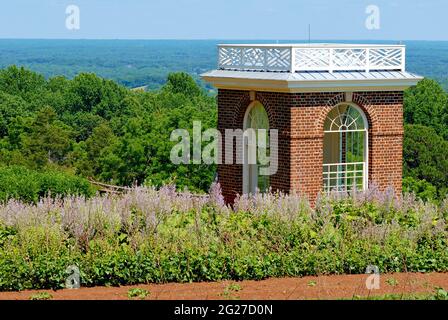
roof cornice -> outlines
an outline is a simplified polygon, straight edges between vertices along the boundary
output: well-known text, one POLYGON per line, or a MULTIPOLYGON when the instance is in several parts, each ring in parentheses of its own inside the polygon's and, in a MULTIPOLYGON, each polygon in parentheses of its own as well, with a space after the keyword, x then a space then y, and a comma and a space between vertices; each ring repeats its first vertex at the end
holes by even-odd
POLYGON ((243 78, 242 77, 220 76, 215 74, 207 73, 202 75, 202 78, 219 89, 246 90, 250 90, 274 92, 340 92, 371 91, 403 91, 412 86, 414 86, 424 78, 416 76, 411 78, 377 79, 365 79, 361 80, 357 79, 347 80, 297 80, 292 77, 285 75, 284 79, 243 78))

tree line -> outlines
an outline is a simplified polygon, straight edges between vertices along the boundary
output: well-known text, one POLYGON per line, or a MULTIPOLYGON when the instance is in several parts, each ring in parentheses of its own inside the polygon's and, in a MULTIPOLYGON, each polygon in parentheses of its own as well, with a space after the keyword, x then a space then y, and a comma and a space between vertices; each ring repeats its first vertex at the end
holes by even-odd
MULTIPOLYGON (((55 170, 64 172, 68 175, 76 175, 118 185, 148 184, 158 186, 169 183, 174 183, 180 188, 188 187, 192 191, 199 192, 208 189, 213 180, 215 167, 205 165, 173 165, 170 160, 170 151, 174 143, 169 141, 171 131, 178 128, 190 128, 193 120, 201 121, 204 130, 216 126, 217 112, 215 99, 205 94, 190 76, 184 73, 170 74, 165 85, 159 90, 151 92, 132 91, 112 81, 99 78, 95 74, 83 73, 70 80, 63 77, 54 77, 47 80, 41 75, 25 69, 13 66, 0 71, 0 166, 4 169, 9 166, 18 166, 37 171, 55 170)), ((5 185, 0 188, 9 188, 5 185)))
MULTIPOLYGON (((12 187, 10 181, 26 181, 23 176, 19 179, 20 172, 31 177, 30 172, 58 172, 49 176, 59 178, 51 183, 38 183, 40 195, 44 186, 49 186, 48 190, 60 190, 65 176, 69 180, 74 177, 94 179, 98 181, 127 186, 138 184, 161 186, 168 183, 174 183, 180 188, 188 188, 194 192, 207 191, 215 176, 216 167, 207 165, 173 165, 170 160, 170 152, 175 142, 170 142, 170 133, 175 129, 182 128, 191 130, 193 120, 201 121, 203 131, 217 126, 217 107, 215 98, 209 95, 187 73, 171 73, 162 89, 147 92, 131 90, 110 80, 103 79, 91 73, 82 73, 70 80, 61 76, 49 78, 20 67, 12 66, 0 71, 0 200, 13 197, 15 193, 7 191, 12 187)), ((404 178, 403 183, 405 191, 412 191, 425 200, 445 198, 448 188, 448 95, 435 80, 426 79, 405 92, 404 115, 405 123, 404 150, 404 178)), ((91 194, 83 184, 77 189, 80 180, 69 184, 76 191, 83 190, 82 194, 91 194)), ((15 182, 16 189, 24 189, 15 182)), ((35 200, 35 195, 27 197, 35 200)))

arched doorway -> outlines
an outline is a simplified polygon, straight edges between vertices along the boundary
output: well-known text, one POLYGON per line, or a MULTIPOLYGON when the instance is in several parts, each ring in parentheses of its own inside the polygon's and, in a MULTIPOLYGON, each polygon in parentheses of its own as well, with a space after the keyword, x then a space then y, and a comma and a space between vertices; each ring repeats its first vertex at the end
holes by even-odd
POLYGON ((243 153, 244 157, 243 174, 243 194, 253 194, 257 192, 265 192, 269 190, 270 184, 270 179, 269 175, 263 173, 262 169, 268 167, 268 165, 265 160, 269 155, 270 151, 269 142, 269 120, 268 115, 263 105, 259 102, 255 101, 248 106, 244 119, 244 148, 243 153))
POLYGON ((368 124, 367 119, 363 111, 356 105, 349 103, 344 103, 336 106, 328 113, 324 126, 324 153, 323 176, 323 183, 324 191, 329 192, 334 190, 341 191, 365 190, 368 186, 368 124))

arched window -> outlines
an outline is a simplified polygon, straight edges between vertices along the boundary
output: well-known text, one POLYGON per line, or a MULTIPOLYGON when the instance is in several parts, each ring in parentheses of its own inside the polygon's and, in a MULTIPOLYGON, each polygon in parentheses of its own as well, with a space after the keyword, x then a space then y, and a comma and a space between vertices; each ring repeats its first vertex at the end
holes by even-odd
POLYGON ((361 109, 356 105, 344 103, 337 106, 330 111, 327 116, 324 127, 324 154, 323 177, 324 191, 329 192, 333 190, 341 191, 366 190, 368 183, 368 123, 365 115, 361 109))
POLYGON ((254 194, 257 190, 261 192, 269 191, 270 183, 269 175, 265 175, 261 169, 267 167, 266 157, 269 157, 270 150, 269 145, 269 120, 267 112, 261 103, 257 101, 248 106, 244 120, 244 128, 245 132, 244 137, 244 155, 243 178, 243 193, 248 194, 254 194))

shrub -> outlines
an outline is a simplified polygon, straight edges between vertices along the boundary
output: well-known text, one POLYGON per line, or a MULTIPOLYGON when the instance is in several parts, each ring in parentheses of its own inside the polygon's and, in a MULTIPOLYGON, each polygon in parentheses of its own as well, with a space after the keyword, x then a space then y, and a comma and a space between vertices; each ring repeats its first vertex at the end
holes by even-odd
POLYGON ((40 293, 36 293, 30 296, 30 300, 49 300, 53 299, 53 297, 50 293, 46 292, 38 292, 40 293))
POLYGON ((88 197, 94 195, 95 190, 86 179, 74 176, 63 172, 53 171, 47 171, 43 172, 31 170, 20 166, 12 166, 10 167, 0 167, 0 201, 4 202, 13 199, 21 200, 25 202, 37 202, 39 198, 48 195, 55 196, 78 195, 88 197))
POLYGON ((147 290, 139 288, 133 288, 128 290, 128 298, 131 299, 137 298, 142 300, 146 298, 150 293, 147 290))
POLYGON ((225 206, 213 190, 210 197, 196 197, 188 193, 176 194, 174 186, 166 186, 159 190, 152 188, 136 188, 121 196, 97 196, 90 199, 72 196, 63 199, 47 197, 32 205, 12 200, 0 207, 0 290, 47 289, 63 288, 67 277, 66 268, 71 265, 79 266, 81 286, 112 285, 132 285, 148 283, 262 279, 270 277, 301 276, 323 274, 364 273, 367 265, 377 265, 382 273, 406 271, 415 272, 448 272, 448 238, 446 200, 439 206, 418 200, 411 194, 398 199, 391 189, 381 192, 375 188, 351 195, 335 194, 320 197, 314 210, 298 195, 271 194, 239 197, 233 209, 225 206))
POLYGON ((405 177, 411 177, 417 180, 424 180, 436 187, 440 197, 444 198, 448 191, 448 176, 444 173, 448 172, 448 141, 444 140, 441 136, 437 135, 434 129, 420 125, 405 125, 405 131, 403 148, 404 152, 404 164, 403 169, 405 177))
POLYGON ((438 198, 437 189, 433 185, 429 183, 425 180, 418 180, 411 177, 405 177, 403 180, 403 191, 409 193, 415 193, 416 196, 425 201, 434 200, 438 198))

